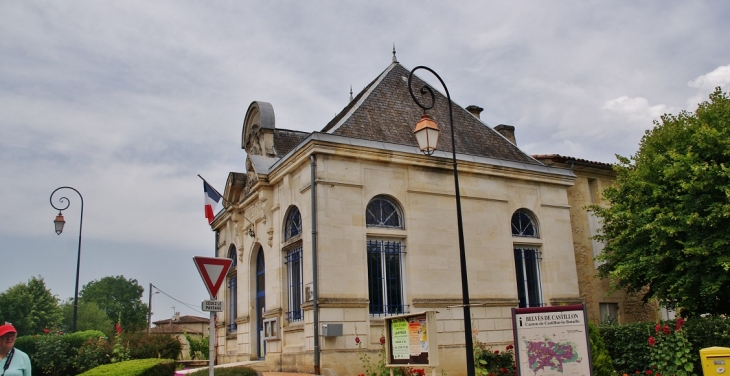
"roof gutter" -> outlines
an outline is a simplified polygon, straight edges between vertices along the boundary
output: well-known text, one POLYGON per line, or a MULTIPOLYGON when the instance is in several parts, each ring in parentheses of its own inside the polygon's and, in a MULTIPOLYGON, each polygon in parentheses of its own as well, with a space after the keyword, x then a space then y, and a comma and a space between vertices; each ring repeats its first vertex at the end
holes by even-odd
POLYGON ((310 191, 311 196, 312 240, 312 257, 313 279, 313 314, 314 358, 314 375, 320 375, 320 358, 319 335, 318 297, 318 281, 317 250, 317 220, 316 189, 316 156, 313 152, 310 156, 311 182, 310 191))

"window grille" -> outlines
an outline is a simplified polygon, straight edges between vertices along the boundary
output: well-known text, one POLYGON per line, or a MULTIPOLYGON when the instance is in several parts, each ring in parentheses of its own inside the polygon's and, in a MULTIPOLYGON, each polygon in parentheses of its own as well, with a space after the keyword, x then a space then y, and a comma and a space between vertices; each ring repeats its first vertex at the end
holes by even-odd
POLYGON ((403 228, 402 216, 398 205, 390 199, 384 196, 377 196, 368 203, 366 210, 366 223, 368 227, 403 228))
POLYGON ((369 310, 371 315, 382 316, 401 314, 407 312, 407 306, 405 306, 403 297, 402 264, 403 246, 401 242, 395 241, 368 240, 367 249, 369 292, 370 305, 369 310))
POLYGON ((303 320, 303 311, 301 307, 303 294, 302 269, 302 247, 300 246, 288 252, 285 257, 285 263, 287 266, 288 286, 289 300, 289 310, 287 313, 287 318, 290 322, 303 320))
POLYGON ((618 323, 619 307, 618 303, 599 303, 600 317, 600 321, 605 324, 614 323, 618 323))
POLYGON ((228 282, 228 294, 229 292, 228 306, 229 316, 230 322, 228 326, 228 332, 236 332, 237 328, 237 325, 235 321, 237 317, 237 277, 229 277, 228 282))
POLYGON ((540 276, 540 268, 541 254, 537 249, 521 248, 514 248, 515 267, 516 271, 518 296, 520 308, 535 307, 539 307, 543 306, 540 276))

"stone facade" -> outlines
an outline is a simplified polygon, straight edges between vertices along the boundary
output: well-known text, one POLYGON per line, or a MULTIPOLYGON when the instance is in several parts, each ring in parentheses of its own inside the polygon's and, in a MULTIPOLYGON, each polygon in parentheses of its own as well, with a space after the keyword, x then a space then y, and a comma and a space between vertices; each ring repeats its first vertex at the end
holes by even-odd
MULTIPOLYGON (((218 257, 236 257, 237 266, 229 277, 236 280, 235 300, 227 287, 220 294, 230 307, 217 318, 217 352, 219 363, 263 359, 271 370, 313 373, 315 354, 315 311, 311 291, 317 292, 317 323, 342 324, 342 336, 323 336, 317 326, 321 374, 355 375, 363 372, 359 358, 360 350, 376 354, 385 325, 382 316, 372 314, 369 279, 368 240, 391 241, 403 246, 400 265, 402 300, 407 312, 437 311, 439 369, 455 375, 465 374, 464 330, 452 154, 439 150, 432 156, 421 155, 410 132, 422 113, 409 98, 405 80, 408 71, 395 62, 351 102, 323 131, 309 134, 275 129, 272 106, 259 101, 252 103, 245 119, 242 146, 248 154, 245 173, 230 173, 225 192, 227 202, 212 224, 217 234, 218 257), (385 197, 396 205, 402 218, 402 226, 369 226, 365 208, 376 197, 385 197), (289 252, 301 248, 301 287, 292 287, 289 252), (301 288, 303 316, 292 316, 292 299, 301 288), (292 237, 287 222, 296 211, 301 215, 301 226, 292 237), (274 324, 271 334, 262 333, 264 320, 274 324), (378 120, 383 111, 392 115, 378 120)), ((541 252, 539 275, 542 302, 548 305, 581 303, 568 191, 576 177, 569 170, 546 167, 524 153, 470 113, 454 104, 455 128, 471 136, 457 140, 459 179, 473 329, 479 341, 491 346, 503 346, 512 342, 511 309, 519 305, 514 247, 528 247, 541 252), (539 236, 530 238, 512 236, 511 219, 518 209, 531 213, 539 230, 539 236)), ((447 119, 443 105, 434 109, 436 119, 447 119)), ((442 124, 442 137, 446 138, 448 124, 442 124)))

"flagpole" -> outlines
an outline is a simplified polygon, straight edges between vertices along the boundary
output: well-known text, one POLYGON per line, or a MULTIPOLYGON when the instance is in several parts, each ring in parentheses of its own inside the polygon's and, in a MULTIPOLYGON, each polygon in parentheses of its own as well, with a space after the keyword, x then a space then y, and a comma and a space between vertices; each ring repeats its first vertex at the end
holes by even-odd
MULTIPOLYGON (((232 207, 234 207, 234 204, 232 203, 224 197, 224 195, 219 192, 199 174, 197 176, 202 180, 212 189, 226 202, 232 207)), ((244 215, 242 214, 242 215, 251 225, 255 224, 244 215)))

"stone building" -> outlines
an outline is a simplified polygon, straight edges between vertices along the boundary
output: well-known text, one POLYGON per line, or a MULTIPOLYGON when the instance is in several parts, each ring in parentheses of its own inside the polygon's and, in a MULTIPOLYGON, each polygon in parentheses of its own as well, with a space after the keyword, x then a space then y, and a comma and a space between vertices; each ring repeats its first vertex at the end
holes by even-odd
POLYGON ((600 221, 585 207, 592 204, 607 205, 602 196, 603 190, 615 182, 616 176, 611 164, 554 154, 547 155, 534 155, 533 157, 548 166, 569 169, 576 175, 575 184, 567 189, 577 272, 581 298, 585 304, 589 320, 593 322, 609 322, 624 323, 644 321, 654 321, 661 318, 658 305, 654 303, 644 304, 641 295, 629 294, 622 290, 611 292, 609 279, 602 279, 597 276, 597 268, 601 263, 595 259, 603 249, 603 243, 591 239, 600 228, 600 221))
MULTIPOLYGON (((313 372, 316 364, 324 375, 353 375, 363 373, 358 351, 378 352, 384 327, 383 316, 437 310, 440 369, 454 375, 465 374, 464 332, 456 209, 447 98, 436 90, 436 105, 428 113, 441 125, 437 151, 431 156, 421 154, 412 130, 424 111, 412 101, 407 85, 409 71, 395 60, 319 132, 305 133, 277 127, 272 104, 256 101, 250 104, 243 123, 242 146, 247 154, 245 172, 230 172, 225 190, 226 203, 211 225, 216 233, 217 255, 235 260, 219 297, 225 301, 227 311, 217 317, 217 352, 220 363, 260 359, 272 370, 313 372), (342 325, 342 335, 322 336, 321 324, 342 325)), ((512 342, 511 317, 512 307, 573 304, 582 303, 575 264, 568 188, 574 184, 575 176, 569 169, 548 167, 522 151, 504 136, 480 120, 478 106, 463 108, 452 102, 470 296, 473 327, 480 342, 497 347, 512 342)), ((424 82, 414 76, 415 93, 424 82)), ((499 130, 509 133, 509 125, 499 130)))

